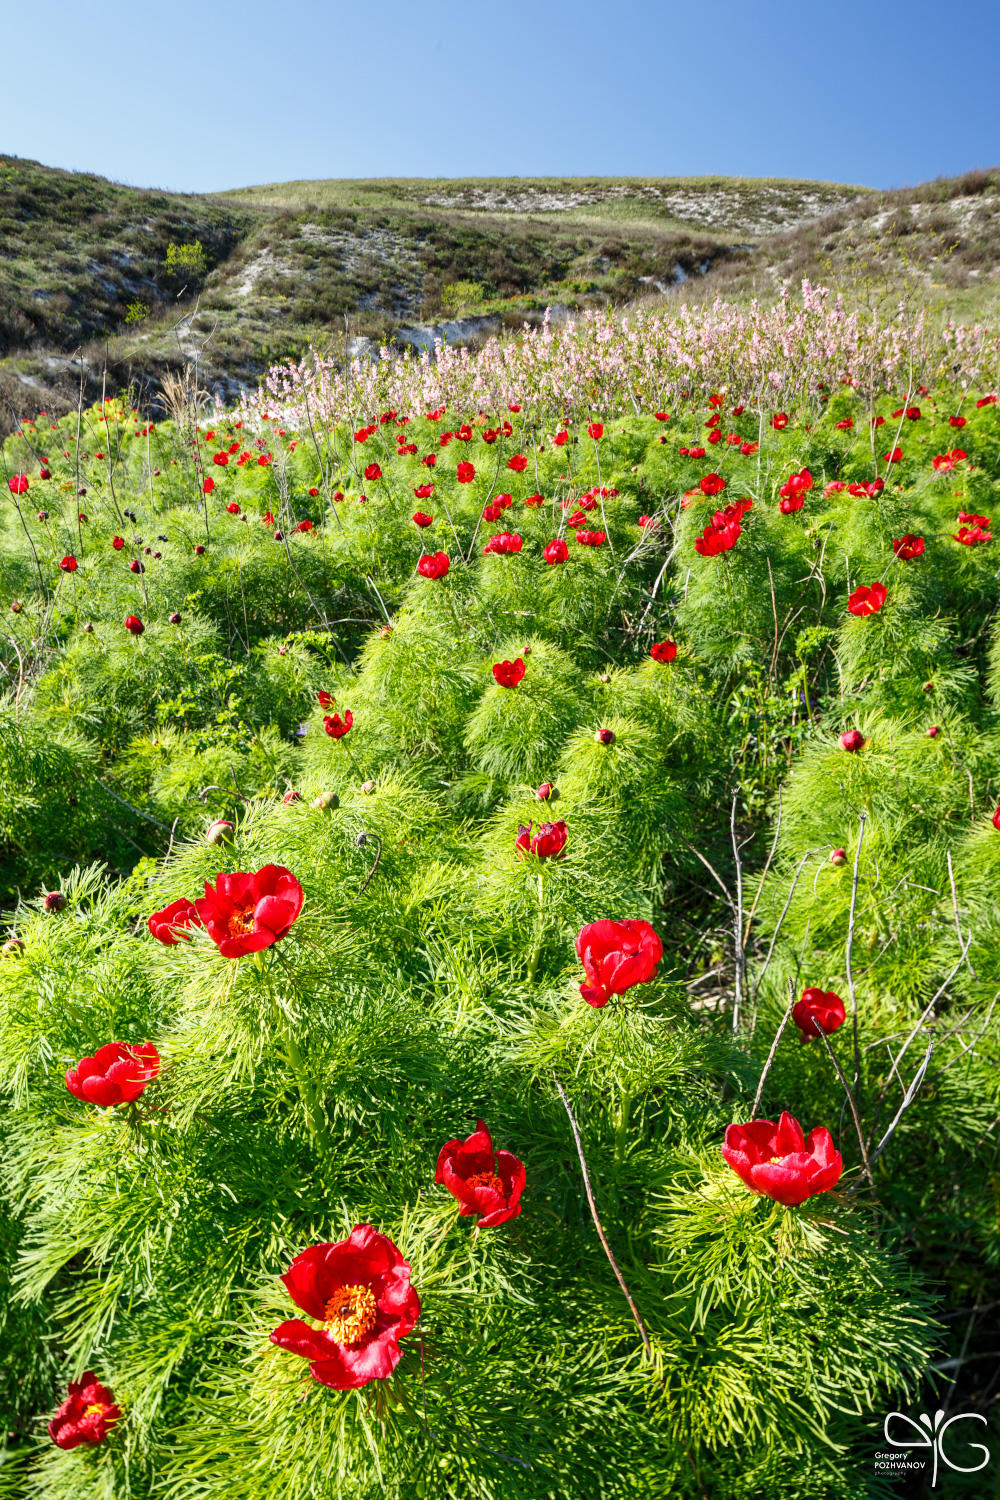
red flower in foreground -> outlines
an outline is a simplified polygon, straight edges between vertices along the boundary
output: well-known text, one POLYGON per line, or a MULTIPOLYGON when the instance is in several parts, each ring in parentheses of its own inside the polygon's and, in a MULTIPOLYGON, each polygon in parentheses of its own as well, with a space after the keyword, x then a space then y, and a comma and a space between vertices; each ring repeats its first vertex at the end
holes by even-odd
POLYGON ((469 462, 461 462, 457 465, 456 474, 456 478, 459 483, 470 483, 475 477, 475 468, 473 464, 469 462))
POLYGON ((902 560, 912 560, 922 555, 925 549, 924 537, 910 533, 898 539, 893 537, 892 543, 894 555, 902 560))
POLYGON ((463 1141, 451 1140, 442 1147, 438 1159, 435 1181, 445 1186, 459 1204, 461 1216, 479 1215, 476 1228, 495 1227, 522 1213, 520 1198, 526 1182, 525 1167, 519 1159, 507 1151, 494 1151, 489 1130, 480 1118, 476 1131, 463 1141))
POLYGON ((860 586, 851 593, 848 602, 848 611, 856 616, 866 616, 880 611, 888 594, 885 585, 877 581, 870 586, 860 586))
POLYGON ((110 1390, 98 1382, 93 1371, 84 1371, 80 1381, 68 1383, 68 1395, 48 1424, 49 1435, 55 1444, 62 1449, 71 1449, 83 1444, 95 1445, 105 1440, 114 1424, 119 1420, 122 1414, 110 1390))
POLYGON ((18 496, 27 492, 29 485, 28 475, 20 473, 11 477, 8 481, 8 487, 12 495, 18 496))
POLYGON ((886 463, 897 463, 901 461, 903 456, 901 448, 896 447, 884 455, 884 459, 886 463))
POLYGON ((215 481, 211 476, 204 479, 203 488, 203 493, 207 495, 213 493, 215 486, 215 481))
POLYGON ((1000 806, 998 806, 994 813, 992 818, 993 826, 1000 832, 1000 806))
POLYGON ((650 656, 659 663, 668 663, 674 660, 677 654, 677 647, 673 639, 661 642, 654 643, 650 650, 650 656))
POLYGON ((444 551, 422 556, 418 562, 417 569, 421 576, 431 579, 438 579, 443 577, 449 572, 450 563, 448 555, 444 551))
POLYGON ((156 1048, 149 1042, 133 1046, 117 1042, 111 1042, 99 1048, 94 1055, 83 1057, 75 1068, 66 1072, 67 1089, 78 1099, 105 1108, 136 1100, 159 1071, 160 1061, 156 1048))
POLYGON ((433 516, 419 511, 413 514, 412 519, 415 525, 420 528, 425 528, 429 526, 433 523, 433 516))
POLYGON ((515 851, 520 859, 528 852, 540 858, 560 857, 565 858, 565 845, 567 837, 567 826, 564 820, 553 823, 543 823, 539 825, 538 833, 531 837, 532 823, 520 825, 515 843, 515 851))
POLYGON ((338 713, 325 716, 323 721, 325 732, 332 738, 336 740, 346 735, 353 727, 353 713, 348 708, 343 717, 338 713))
POLYGON ((287 934, 300 912, 303 902, 303 891, 299 882, 286 867, 275 865, 266 865, 254 873, 219 873, 215 889, 206 880, 205 895, 194 902, 198 914, 223 957, 238 957, 269 947, 287 934))
POLYGON ((575 533, 578 544, 593 547, 601 546, 606 542, 606 533, 602 531, 579 530, 575 533))
POLYGON ((603 1007, 612 995, 624 993, 636 984, 649 982, 655 976, 662 953, 662 941, 647 921, 630 919, 619 921, 603 919, 583 927, 576 938, 576 950, 589 982, 580 986, 581 995, 591 1006, 603 1007))
POLYGON ((953 534, 953 539, 966 546, 971 546, 991 541, 993 539, 990 532, 978 526, 968 527, 961 525, 958 533, 953 534))
POLYGON ((77 561, 74 555, 67 555, 62 558, 59 565, 61 570, 65 572, 75 572, 77 569, 77 561))
POLYGON ((138 616, 132 615, 127 615, 124 622, 126 630, 135 636, 141 635, 144 631, 145 627, 142 621, 138 616))
POLYGON ((725 489, 727 483, 719 474, 712 472, 702 477, 699 481, 699 487, 705 496, 713 496, 725 489))
POLYGON ((523 455, 514 455, 508 460, 507 467, 511 472, 523 472, 527 466, 527 457, 523 455))
POLYGON ((513 688, 521 681, 525 674, 526 665, 522 657, 518 657, 514 661, 504 660, 493 665, 492 669, 493 675, 498 685, 507 688, 513 688))
POLYGON ((555 538, 546 545, 543 554, 545 562, 550 565, 566 562, 569 557, 568 546, 563 538, 555 538))
POLYGON ((364 476, 367 481, 372 482, 379 480, 382 476, 382 472, 379 464, 374 462, 365 467, 364 476))
POLYGON ((372 1380, 389 1377, 402 1356, 398 1341, 412 1331, 421 1313, 420 1298, 410 1282, 410 1265, 390 1239, 365 1224, 356 1226, 347 1240, 313 1246, 297 1256, 281 1279, 295 1304, 320 1325, 315 1328, 299 1317, 283 1323, 269 1335, 273 1344, 307 1359, 314 1379, 327 1386, 342 1390, 360 1388, 372 1380))
POLYGON ((202 925, 201 920, 193 903, 187 898, 182 897, 171 903, 161 911, 151 914, 148 920, 149 931, 157 940, 166 945, 175 945, 181 937, 190 938, 190 933, 186 929, 202 925))
POLYGON ((949 424, 954 428, 959 428, 964 427, 967 423, 967 419, 960 415, 953 415, 948 418, 949 424))
POLYGON ((841 746, 844 750, 850 753, 855 753, 861 750, 866 742, 865 738, 856 728, 842 732, 839 738, 841 746))
POLYGON ((603 437, 604 429, 604 424, 597 422, 591 422, 587 428, 587 432, 590 437, 595 440, 599 440, 603 437))
POLYGON ((818 1126, 805 1139, 801 1126, 788 1112, 783 1112, 778 1123, 762 1120, 728 1126, 721 1150, 724 1160, 751 1191, 765 1195, 787 1207, 797 1206, 811 1196, 831 1190, 842 1176, 843 1162, 827 1129, 818 1126))
POLYGON ((792 1019, 807 1039, 818 1036, 820 1027, 827 1036, 836 1030, 845 1022, 845 1009, 843 1001, 835 992, 824 992, 817 988, 805 988, 800 1000, 792 1007, 792 1019))

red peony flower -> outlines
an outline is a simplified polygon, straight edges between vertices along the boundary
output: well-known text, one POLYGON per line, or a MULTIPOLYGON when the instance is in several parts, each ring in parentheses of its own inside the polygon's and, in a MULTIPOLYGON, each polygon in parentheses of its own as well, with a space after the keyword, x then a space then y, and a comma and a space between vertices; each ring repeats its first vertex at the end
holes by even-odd
POLYGON ((197 899, 194 904, 203 924, 224 957, 238 957, 269 947, 285 936, 300 913, 303 901, 302 886, 286 867, 268 864, 255 873, 218 874, 215 889, 206 880, 204 897, 197 899))
POLYGON ((308 519, 304 519, 299 522, 295 528, 297 532, 306 533, 313 529, 313 523, 308 519))
POLYGON ((522 472, 526 469, 528 460, 526 456, 522 455, 514 455, 508 460, 507 467, 510 471, 518 473, 522 472))
POLYGON ((924 537, 908 533, 898 539, 893 537, 892 544, 895 556, 903 560, 912 560, 922 555, 925 549, 924 537))
POLYGON ((519 552, 523 545, 523 539, 519 534, 506 532, 491 537, 483 549, 483 554, 513 554, 519 552))
POLYGON ((29 485, 28 475, 19 473, 8 479, 8 487, 12 495, 18 496, 27 492, 29 485))
POLYGON ((461 1216, 479 1215, 476 1228, 496 1227, 521 1213, 520 1197, 526 1182, 524 1163, 507 1151, 494 1152, 490 1132, 480 1118, 476 1131, 463 1141, 451 1140, 442 1147, 438 1159, 435 1181, 445 1186, 459 1204, 461 1216))
POLYGON ((414 497, 420 500, 426 499, 430 497, 434 490, 434 485, 432 481, 427 483, 413 487, 414 497))
POLYGON ((792 1008, 792 1019, 807 1039, 817 1036, 820 1028, 828 1035, 837 1030, 845 1021, 845 1008, 842 999, 834 992, 824 992, 817 988, 805 988, 801 998, 792 1008))
POLYGON ((203 924, 194 905, 189 899, 182 897, 171 903, 161 911, 151 914, 148 920, 148 926, 151 933, 157 940, 166 945, 175 945, 182 936, 189 939, 191 934, 185 929, 203 924))
POLYGON ((591 422, 587 428, 587 432, 590 437, 595 440, 599 440, 603 437, 604 429, 604 424, 597 422, 591 422))
POLYGON ((65 572, 75 572, 77 569, 77 561, 74 555, 67 555, 62 558, 59 565, 61 570, 65 572))
POLYGON ((588 1004, 598 1008, 603 1007, 613 995, 622 994, 637 984, 647 983, 655 977, 662 952, 662 942, 650 924, 642 919, 613 920, 603 919, 582 927, 576 940, 576 952, 584 968, 588 983, 580 985, 581 994, 588 1004))
POLYGON ((459 483, 470 483, 475 477, 475 468, 473 464, 469 462, 460 462, 457 467, 456 472, 456 478, 459 483))
POLYGON ((576 539, 579 544, 591 547, 595 547, 603 545, 606 540, 606 533, 601 531, 577 530, 576 535, 576 539))
POLYGON ((886 586, 877 580, 870 586, 860 586, 851 593, 848 602, 848 611, 856 616, 866 616, 880 611, 883 606, 887 596, 886 586))
POLYGON ((419 559, 417 569, 421 576, 430 579, 438 579, 443 577, 449 572, 450 563, 448 555, 444 551, 431 554, 426 554, 419 559))
POLYGON ((317 700, 320 706, 324 708, 329 708, 334 704, 335 700, 333 695, 327 690, 319 690, 317 694, 317 700))
POLYGON ((410 1282, 410 1265, 389 1238, 365 1224, 356 1226, 347 1240, 313 1246, 297 1256, 281 1279, 294 1302, 320 1326, 314 1327, 299 1318, 284 1322, 269 1335, 274 1344, 309 1360, 312 1376, 321 1383, 338 1390, 354 1389, 390 1375, 402 1356, 398 1341, 412 1331, 421 1313, 420 1298, 410 1282))
POLYGON ((309 487, 308 494, 312 497, 317 497, 319 493, 319 489, 316 487, 309 487))
POLYGON ((137 1099, 159 1071, 160 1061, 156 1048, 149 1042, 133 1046, 113 1041, 100 1047, 94 1055, 83 1057, 75 1068, 66 1073, 67 1089, 78 1099, 105 1108, 132 1102, 137 1099))
POLYGON ((569 557, 569 550, 564 538, 555 538, 546 545, 543 554, 546 563, 552 565, 565 562, 569 557))
POLYGON ((789 1114, 783 1111, 779 1122, 755 1121, 743 1125, 731 1124, 726 1129, 722 1153, 724 1159, 750 1190, 769 1197, 787 1207, 797 1206, 810 1197, 833 1188, 842 1176, 843 1163, 827 1129, 817 1126, 805 1140, 800 1124, 789 1114))
POLYGON ((339 713, 328 715, 323 720, 325 732, 332 738, 336 740, 346 735, 353 726, 353 713, 348 708, 342 718, 339 713))
POLYGON ((849 418, 837 422, 836 425, 837 430, 852 430, 854 426, 853 420, 849 418))
POLYGON ((115 536, 112 540, 112 545, 115 551, 119 551, 123 549, 125 544, 123 537, 115 536))
POLYGON ((87 1370, 78 1382, 69 1381, 68 1394, 48 1424, 49 1434, 55 1444, 62 1449, 71 1449, 83 1444, 95 1445, 104 1441, 122 1413, 109 1389, 98 1382, 93 1371, 87 1370))
POLYGON ((896 463, 901 461, 903 456, 901 448, 897 447, 884 455, 884 459, 886 463, 896 463))
POLYGON ((507 688, 513 688, 521 681, 525 674, 526 665, 522 657, 517 657, 514 661, 504 660, 493 665, 492 670, 494 678, 498 685, 507 688))
POLYGON ((367 481, 372 482, 379 480, 382 476, 382 472, 378 463, 374 462, 368 465, 364 471, 364 476, 367 481))
POLYGON ((515 847, 518 857, 522 858, 528 852, 540 858, 565 857, 565 845, 567 837, 567 824, 561 820, 554 823, 541 823, 538 832, 532 837, 532 823, 519 826, 515 847))
POLYGON ((145 628, 141 619, 137 616, 129 614, 125 619, 124 623, 127 630, 136 637, 143 633, 145 628))
POLYGON ((419 511, 412 516, 413 523, 420 528, 425 528, 429 526, 433 523, 433 516, 419 511))
POLYGON ((997 396, 994 394, 990 394, 976 401, 976 405, 977 409, 996 404, 997 400, 997 396))
POLYGON ((771 424, 774 429, 780 431, 787 427, 790 419, 786 413, 781 412, 771 417, 771 424))
POLYGON ((659 663, 668 663, 674 660, 677 654, 677 645, 672 639, 656 643, 650 648, 650 656, 659 663))
POLYGON ((726 488, 726 482, 719 474, 712 472, 700 478, 699 487, 704 495, 713 496, 726 488))
POLYGON ((856 728, 842 732, 839 738, 842 748, 849 753, 855 753, 864 747, 866 741, 864 736, 856 728))
POLYGON ((992 818, 993 826, 1000 832, 1000 806, 998 806, 994 813, 992 818))

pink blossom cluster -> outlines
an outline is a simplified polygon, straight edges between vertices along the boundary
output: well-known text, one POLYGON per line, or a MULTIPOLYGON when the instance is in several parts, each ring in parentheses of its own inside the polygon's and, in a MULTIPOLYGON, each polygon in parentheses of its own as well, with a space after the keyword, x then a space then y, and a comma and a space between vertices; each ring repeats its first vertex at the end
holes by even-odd
POLYGON ((664 312, 642 308, 591 312, 556 329, 549 318, 512 336, 493 337, 475 352, 437 340, 433 351, 394 353, 383 345, 376 359, 326 357, 314 350, 306 358, 273 366, 257 395, 247 398, 241 413, 250 421, 278 411, 288 424, 305 426, 310 416, 328 424, 354 421, 358 413, 388 408, 413 417, 436 407, 462 411, 504 411, 512 402, 536 411, 628 413, 668 406, 671 400, 725 389, 731 399, 759 409, 807 398, 820 399, 841 385, 852 386, 867 399, 903 384, 946 378, 968 385, 995 384, 1000 368, 1000 331, 979 325, 930 327, 922 313, 912 318, 902 302, 888 313, 849 311, 839 293, 803 282, 801 296, 793 301, 786 292, 770 307, 755 301, 743 307, 721 301, 664 312))

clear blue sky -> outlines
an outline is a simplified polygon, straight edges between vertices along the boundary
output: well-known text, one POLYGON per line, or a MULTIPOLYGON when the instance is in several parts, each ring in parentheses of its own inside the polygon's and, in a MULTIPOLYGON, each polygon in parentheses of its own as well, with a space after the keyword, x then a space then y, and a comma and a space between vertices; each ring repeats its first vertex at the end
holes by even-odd
POLYGON ((272 181, 316 177, 721 174, 815 178, 890 188, 1000 162, 1000 93, 996 81, 1000 20, 998 0, 880 0, 678 3, 674 0, 565 0, 510 0, 500 5, 438 0, 343 5, 342 0, 218 0, 110 7, 73 0, 41 0, 12 10, 5 22, 0 151, 135 184, 199 192, 272 181))

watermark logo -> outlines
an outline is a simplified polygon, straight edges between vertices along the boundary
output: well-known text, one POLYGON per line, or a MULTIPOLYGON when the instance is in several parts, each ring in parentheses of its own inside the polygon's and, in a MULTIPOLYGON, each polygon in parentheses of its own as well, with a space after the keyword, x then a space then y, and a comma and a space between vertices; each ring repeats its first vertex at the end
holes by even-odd
POLYGON ((986 1425, 986 1418, 978 1413, 959 1413, 947 1418, 944 1410, 938 1409, 932 1417, 923 1412, 915 1419, 901 1412, 891 1412, 884 1418, 883 1431, 889 1450, 875 1453, 875 1468, 889 1477, 902 1477, 905 1473, 925 1470, 928 1458, 932 1460, 931 1488, 936 1488, 940 1466, 959 1473, 974 1473, 983 1470, 990 1461, 990 1451, 984 1444, 971 1441, 968 1435, 953 1434, 945 1447, 946 1435, 958 1424, 976 1421, 986 1425), (977 1463, 959 1462, 959 1457, 968 1458, 977 1453, 983 1456, 977 1463), (926 1458, 917 1456, 913 1450, 930 1450, 926 1458), (901 1450, 908 1450, 908 1456, 903 1458, 901 1450))

